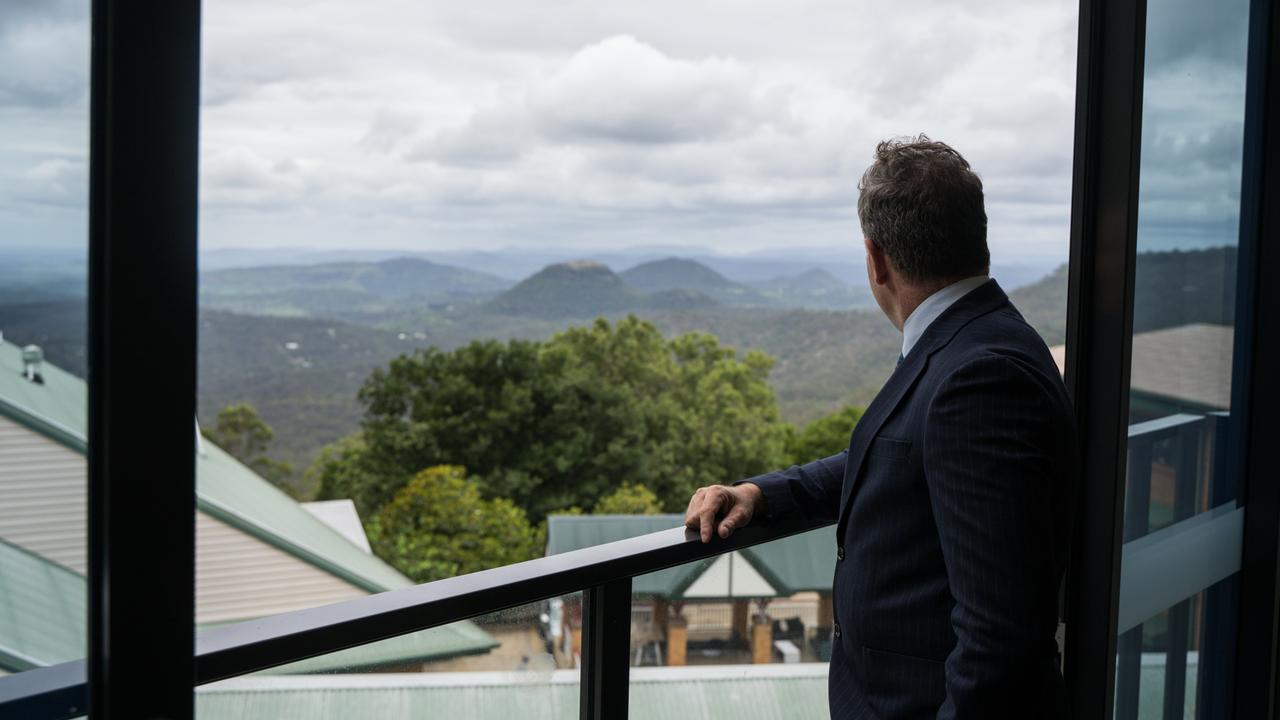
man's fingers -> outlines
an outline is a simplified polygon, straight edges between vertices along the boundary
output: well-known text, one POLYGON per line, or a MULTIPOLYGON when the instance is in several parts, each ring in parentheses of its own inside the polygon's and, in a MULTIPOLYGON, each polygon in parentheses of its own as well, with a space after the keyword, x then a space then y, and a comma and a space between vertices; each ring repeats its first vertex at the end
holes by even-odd
POLYGON ((728 538, 736 528, 746 524, 751 520, 751 509, 742 503, 736 503, 726 515, 719 525, 719 534, 721 538, 728 538))
POLYGON ((685 520, 685 524, 688 529, 695 529, 698 525, 698 513, 701 503, 701 499, 705 494, 705 488, 700 488, 694 493, 686 510, 685 520))
POLYGON ((709 542, 716 525, 715 518, 723 502, 723 498, 720 492, 709 491, 704 493, 699 513, 699 529, 702 542, 709 542))

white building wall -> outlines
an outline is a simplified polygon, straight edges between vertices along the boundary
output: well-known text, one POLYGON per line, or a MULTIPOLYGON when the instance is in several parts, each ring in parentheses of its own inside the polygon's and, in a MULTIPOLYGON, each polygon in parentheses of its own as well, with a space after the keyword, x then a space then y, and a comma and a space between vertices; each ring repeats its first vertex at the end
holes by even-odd
POLYGON ((86 458, 81 454, 4 416, 0 416, 0 537, 82 574, 87 571, 86 542, 86 458))

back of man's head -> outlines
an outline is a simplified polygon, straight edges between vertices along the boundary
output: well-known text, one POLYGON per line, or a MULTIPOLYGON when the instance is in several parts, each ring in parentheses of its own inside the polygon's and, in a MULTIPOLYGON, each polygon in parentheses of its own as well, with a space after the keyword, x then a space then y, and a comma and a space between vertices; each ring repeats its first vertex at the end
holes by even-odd
POLYGON ((878 143, 874 161, 860 179, 858 211, 864 235, 887 255, 897 269, 912 282, 926 284, 984 274, 989 270, 990 257, 986 239, 986 219, 982 181, 962 156, 950 146, 921 135, 915 138, 900 138, 878 143))

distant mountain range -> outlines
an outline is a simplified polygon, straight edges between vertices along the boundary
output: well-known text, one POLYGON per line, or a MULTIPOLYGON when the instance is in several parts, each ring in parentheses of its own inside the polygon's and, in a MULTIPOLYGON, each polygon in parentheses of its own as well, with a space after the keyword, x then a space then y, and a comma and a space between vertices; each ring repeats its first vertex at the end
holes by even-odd
POLYGON ((438 323, 440 316, 490 314, 558 320, 634 311, 699 309, 720 306, 777 307, 808 307, 816 309, 850 309, 870 304, 869 291, 849 287, 827 272, 814 268, 791 277, 775 277, 756 286, 733 281, 696 260, 672 257, 639 264, 620 274, 590 259, 551 264, 517 283, 495 275, 414 258, 396 258, 377 261, 229 268, 201 274, 201 304, 205 307, 243 313, 288 317, 330 318, 391 329, 419 329, 438 323))
MULTIPOLYGON (((847 247, 781 247, 732 254, 703 247, 684 245, 638 246, 606 250, 547 246, 519 247, 515 246, 494 250, 419 251, 415 250, 367 249, 325 250, 290 248, 213 249, 200 252, 200 264, 203 271, 241 267, 322 264, 341 262, 376 262, 401 257, 411 257, 499 276, 513 282, 526 278, 549 265, 580 259, 594 260, 617 270, 674 257, 694 260, 734 282, 753 286, 779 276, 796 276, 815 268, 825 270, 853 287, 865 286, 865 272, 860 244, 851 244, 847 247)), ((993 265, 992 272, 1008 288, 1021 287, 1037 280, 1052 271, 1059 261, 993 265)))
MULTIPOLYGON (((892 369, 901 337, 876 309, 821 310, 824 296, 867 291, 848 285, 828 268, 816 266, 746 282, 690 258, 661 257, 627 267, 621 274, 593 261, 552 264, 520 281, 416 258, 294 266, 227 269, 202 275, 200 329, 199 414, 208 421, 226 404, 250 401, 276 430, 276 454, 296 467, 299 479, 324 444, 357 429, 361 408, 354 394, 370 372, 400 354, 431 345, 449 350, 477 338, 542 338, 600 315, 616 318, 629 312, 650 319, 667 335, 692 330, 711 332, 738 350, 760 349, 778 360, 770 376, 785 419, 802 424, 848 403, 867 403, 892 369)), ((1231 323, 1235 250, 1219 248, 1205 251, 1142 254, 1138 266, 1134 327, 1139 332, 1182 322, 1231 323)), ((76 293, 67 273, 47 272, 48 284, 9 270, 10 285, 0 283, 0 329, 8 341, 42 344, 50 361, 85 375, 85 311, 83 291, 76 293)), ((1051 345, 1064 342, 1067 271, 1065 267, 1010 293, 1014 303, 1051 345)))
POLYGON ((438 308, 490 298, 511 286, 511 282, 497 276, 412 258, 397 258, 374 262, 349 262, 308 265, 269 266, 216 270, 202 273, 200 279, 201 306, 262 315, 336 318, 360 322, 382 323, 414 310, 438 308))

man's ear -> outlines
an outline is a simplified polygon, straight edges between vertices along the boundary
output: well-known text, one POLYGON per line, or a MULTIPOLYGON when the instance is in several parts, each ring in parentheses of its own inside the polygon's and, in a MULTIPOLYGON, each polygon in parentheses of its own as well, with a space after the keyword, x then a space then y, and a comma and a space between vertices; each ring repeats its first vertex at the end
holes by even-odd
POLYGON ((880 285, 885 285, 890 281, 889 261, 886 254, 869 238, 864 237, 864 242, 868 259, 868 264, 872 281, 880 285))

